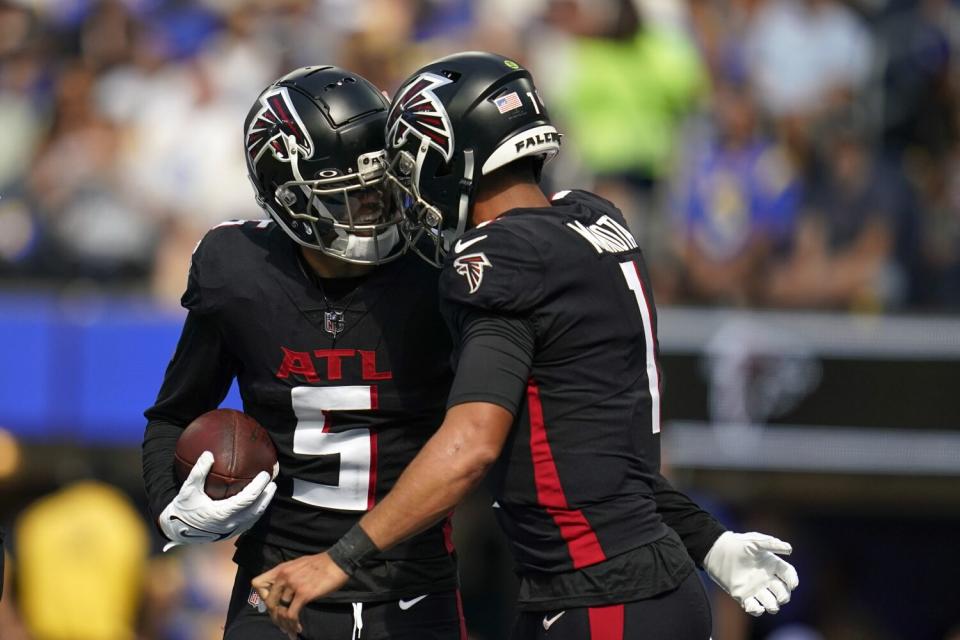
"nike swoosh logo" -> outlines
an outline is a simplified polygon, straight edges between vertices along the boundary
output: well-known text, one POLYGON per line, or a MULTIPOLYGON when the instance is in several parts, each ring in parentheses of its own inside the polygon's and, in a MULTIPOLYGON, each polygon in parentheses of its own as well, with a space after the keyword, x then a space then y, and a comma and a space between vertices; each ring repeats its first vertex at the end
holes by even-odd
POLYGON ((180 532, 183 537, 210 540, 209 536, 203 535, 197 535, 192 531, 199 531, 214 536, 213 541, 218 541, 224 539, 229 536, 229 533, 221 533, 207 530, 191 525, 175 515, 170 516, 170 520, 180 522, 184 527, 180 532))
POLYGON ((457 240, 454 248, 456 253, 460 253, 471 246, 487 238, 487 235, 483 235, 467 241, 457 240))
POLYGON ((548 631, 553 624, 562 616, 567 612, 565 610, 560 612, 553 617, 549 618, 545 615, 542 622, 544 630, 548 631))
POLYGON ((418 597, 408 600, 399 600, 398 605, 401 610, 407 610, 419 603, 421 601, 428 597, 429 594, 425 594, 418 597))

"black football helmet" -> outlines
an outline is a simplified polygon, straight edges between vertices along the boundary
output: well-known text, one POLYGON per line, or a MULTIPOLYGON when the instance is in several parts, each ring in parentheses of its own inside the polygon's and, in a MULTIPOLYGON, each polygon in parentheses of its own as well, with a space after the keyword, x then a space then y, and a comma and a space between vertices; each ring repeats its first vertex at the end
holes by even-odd
POLYGON ((552 124, 529 72, 514 61, 492 53, 465 52, 439 59, 418 70, 404 83, 392 102, 386 124, 386 145, 389 162, 388 177, 399 193, 407 220, 421 229, 421 233, 436 243, 431 255, 420 254, 429 262, 438 265, 454 240, 464 232, 468 223, 477 179, 522 158, 535 157, 538 177, 544 163, 559 152, 560 135, 552 124))
POLYGON ((299 68, 276 81, 262 92, 246 117, 244 127, 247 169, 259 203, 295 242, 347 262, 376 265, 400 255, 405 247, 398 227, 403 218, 384 180, 386 166, 383 135, 389 104, 383 94, 365 78, 331 65, 299 68))

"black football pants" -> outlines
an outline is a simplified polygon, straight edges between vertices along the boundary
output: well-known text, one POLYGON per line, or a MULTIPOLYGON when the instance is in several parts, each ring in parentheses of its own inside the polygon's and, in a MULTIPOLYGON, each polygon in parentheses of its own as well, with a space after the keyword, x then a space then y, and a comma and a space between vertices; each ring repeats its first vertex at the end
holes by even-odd
POLYGON ((541 612, 523 612, 519 615, 511 640, 708 640, 711 636, 712 619, 709 602, 696 571, 692 572, 676 589, 652 598, 615 605, 541 612))
MULTIPOLYGON (((456 590, 430 594, 423 598, 413 597, 407 600, 363 603, 358 607, 349 603, 337 604, 310 603, 301 610, 300 620, 303 631, 300 637, 304 640, 439 640, 467 640, 459 594, 456 590)), ((288 640, 287 636, 275 626, 266 612, 261 613, 256 606, 258 599, 250 584, 254 575, 240 567, 237 573, 225 625, 224 640, 288 640)))

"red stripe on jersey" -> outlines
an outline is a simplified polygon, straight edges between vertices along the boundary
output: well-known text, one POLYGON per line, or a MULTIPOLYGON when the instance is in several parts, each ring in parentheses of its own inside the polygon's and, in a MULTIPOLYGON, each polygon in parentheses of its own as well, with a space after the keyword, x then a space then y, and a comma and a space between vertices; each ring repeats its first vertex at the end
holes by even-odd
POLYGON ((561 484, 558 471, 547 436, 539 390, 537 384, 531 379, 528 383, 527 395, 530 417, 530 445, 538 502, 553 519, 567 545, 575 569, 595 564, 606 559, 597 537, 583 513, 577 509, 570 509, 561 484))
POLYGON ((447 552, 452 554, 455 550, 455 547, 452 536, 452 522, 453 512, 451 512, 444 521, 442 529, 444 544, 447 552))
POLYGON ((468 636, 467 627, 464 614, 461 593, 457 588, 456 592, 457 610, 460 623, 460 640, 468 640, 468 636))
POLYGON ((610 606, 598 607, 589 607, 588 612, 590 631, 590 640, 624 640, 624 604, 610 606))
POLYGON ((368 495, 367 510, 372 509, 376 502, 377 466, 378 447, 377 436, 377 432, 372 429, 370 431, 370 465, 368 495))

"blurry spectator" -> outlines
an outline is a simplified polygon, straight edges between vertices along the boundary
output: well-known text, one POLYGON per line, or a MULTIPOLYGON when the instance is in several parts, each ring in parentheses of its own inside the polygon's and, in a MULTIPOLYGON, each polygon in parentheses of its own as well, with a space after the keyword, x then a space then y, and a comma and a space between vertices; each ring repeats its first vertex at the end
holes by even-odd
POLYGON ((919 246, 919 264, 911 275, 912 302, 927 307, 936 306, 955 311, 960 309, 960 147, 956 147, 950 155, 938 160, 926 154, 914 154, 906 164, 909 176, 921 195, 923 207, 920 213, 919 246))
POLYGON ((134 19, 121 0, 102 0, 92 6, 91 11, 80 27, 79 40, 80 58, 86 67, 96 70, 104 69, 127 61, 130 57, 137 29, 134 19))
POLYGON ((109 485, 91 481, 81 481, 37 501, 21 514, 16 525, 16 568, 20 612, 30 635, 47 640, 95 640, 132 638, 141 599, 148 547, 147 531, 141 517, 124 495, 109 485))
POLYGON ((745 74, 748 61, 744 51, 746 36, 751 19, 759 3, 755 0, 719 0, 714 2, 692 2, 686 3, 689 8, 689 19, 694 36, 711 78, 715 79, 733 76, 740 77, 745 74))
POLYGON ((185 546, 151 560, 147 590, 146 624, 145 635, 156 640, 220 640, 223 636, 223 629, 236 571, 232 558, 235 549, 233 540, 210 544, 185 546))
POLYGON ((905 150, 940 158, 957 141, 958 133, 955 115, 959 107, 955 74, 958 70, 957 56, 960 51, 960 10, 948 0, 921 0, 906 7, 902 6, 888 14, 877 29, 886 55, 882 81, 883 97, 883 121, 886 147, 897 152, 905 150))
MULTIPOLYGON (((245 178, 239 124, 255 93, 282 70, 308 64, 337 63, 359 71, 390 92, 411 67, 442 54, 470 48, 494 49, 536 69, 546 105, 568 133, 566 150, 545 176, 555 187, 591 186, 623 209, 649 260, 660 300, 756 304, 762 264, 794 239, 789 222, 799 181, 818 183, 818 200, 849 198, 829 191, 851 188, 844 177, 830 175, 839 163, 818 164, 815 133, 850 112, 869 115, 880 127, 863 152, 903 164, 918 197, 912 219, 898 202, 880 208, 892 209, 888 255, 909 273, 909 304, 935 308, 960 307, 960 243, 954 168, 960 121, 960 8, 950 0, 853 3, 836 0, 597 0, 197 0, 35 0, 29 3, 0 0, 0 125, 6 144, 0 147, 0 277, 46 279, 57 285, 80 277, 100 283, 149 287, 161 300, 177 300, 191 249, 207 227, 229 218, 258 216, 245 178), (738 100, 724 83, 748 78, 757 98, 749 118, 771 124, 772 135, 734 143, 727 131, 700 140, 701 159, 686 153, 681 176, 668 174, 677 165, 678 137, 713 84, 721 96, 706 114, 727 121, 738 100), (660 185, 667 182, 685 193, 674 218, 688 233, 679 241, 682 273, 672 252, 660 185)), ((798 274, 798 258, 777 274, 772 303, 845 308, 849 303, 781 291, 784 273, 798 274)), ((901 296, 887 279, 882 305, 901 296)))
POLYGON ((43 131, 44 120, 38 117, 37 109, 41 107, 40 96, 43 79, 43 57, 39 50, 39 26, 34 15, 24 9, 0 3, 0 128, 4 133, 4 144, 0 146, 0 194, 13 182, 25 173, 43 131))
MULTIPOLYGON (((681 32, 665 29, 643 20, 631 0, 608 0, 588 3, 569 0, 551 1, 547 20, 574 37, 562 81, 552 88, 553 103, 548 103, 562 120, 577 148, 587 169, 603 181, 627 181, 643 192, 662 178, 671 161, 682 118, 693 109, 705 88, 705 73, 692 42, 681 32)), ((605 191, 601 183, 597 191, 605 191)))
POLYGON ((703 302, 743 305, 757 302, 765 265, 770 255, 788 243, 800 197, 800 187, 796 173, 783 149, 760 133, 756 107, 746 87, 733 83, 717 86, 714 97, 712 127, 698 140, 694 140, 686 152, 676 191, 676 249, 683 266, 687 298, 703 302))
POLYGON ((169 215, 184 216, 200 233, 217 222, 239 216, 250 210, 251 192, 245 172, 241 126, 246 111, 241 105, 253 102, 258 92, 266 83, 264 72, 269 69, 271 76, 277 61, 261 57, 259 65, 244 65, 244 74, 237 74, 231 55, 239 55, 241 60, 251 55, 224 43, 224 48, 210 53, 210 58, 188 59, 176 64, 166 64, 154 74, 149 63, 146 68, 125 70, 127 77, 114 79, 116 83, 104 95, 125 94, 119 90, 126 84, 130 89, 140 89, 125 110, 131 125, 128 143, 124 149, 123 178, 137 195, 141 208, 169 215))
POLYGON ((92 92, 96 78, 88 69, 77 64, 64 71, 56 87, 55 116, 50 133, 32 167, 29 184, 32 200, 39 209, 52 233, 59 241, 64 268, 71 276, 86 276, 107 279, 118 277, 143 276, 148 270, 154 238, 151 223, 120 178, 121 131, 98 112, 92 100, 92 92))
POLYGON ((874 69, 875 48, 872 37, 861 18, 844 3, 837 0, 762 0, 752 13, 746 28, 741 54, 762 108, 773 119, 779 139, 786 145, 805 176, 815 164, 814 132, 819 125, 851 110, 867 108, 865 92, 874 69))
POLYGON ((762 2, 749 27, 744 54, 762 105, 774 116, 813 114, 849 100, 851 93, 862 87, 868 78, 872 63, 872 39, 860 18, 844 4, 835 0, 768 0, 762 2))
MULTIPOLYGON (((7 556, 4 563, 5 585, 3 596, 0 600, 0 628, 3 632, 2 640, 30 640, 17 612, 11 581, 11 560, 7 556)), ((6 549, 1 551, 6 557, 6 549)))
POLYGON ((909 6, 895 7, 880 25, 879 33, 887 52, 883 83, 884 144, 889 153, 900 159, 905 174, 919 197, 917 227, 908 236, 898 230, 898 242, 910 275, 910 304, 920 306, 960 309, 960 186, 958 182, 958 152, 960 101, 957 57, 960 52, 960 9, 946 0, 924 0, 909 6))
POLYGON ((3 143, 0 147, 0 273, 27 273, 38 268, 37 255, 41 234, 41 223, 36 214, 24 200, 21 182, 30 169, 30 165, 45 133, 47 114, 44 106, 45 88, 48 72, 44 67, 45 60, 40 45, 41 32, 38 18, 26 9, 0 1, 0 129, 3 133, 3 143))
POLYGON ((769 301, 774 305, 844 309, 877 310, 896 304, 903 296, 903 278, 894 261, 894 232, 902 214, 906 196, 900 179, 875 156, 862 130, 853 124, 834 127, 825 134, 821 156, 822 166, 819 178, 811 187, 811 193, 799 224, 791 255, 772 275, 769 286, 769 301))

